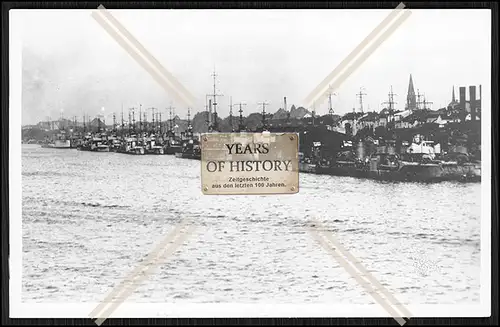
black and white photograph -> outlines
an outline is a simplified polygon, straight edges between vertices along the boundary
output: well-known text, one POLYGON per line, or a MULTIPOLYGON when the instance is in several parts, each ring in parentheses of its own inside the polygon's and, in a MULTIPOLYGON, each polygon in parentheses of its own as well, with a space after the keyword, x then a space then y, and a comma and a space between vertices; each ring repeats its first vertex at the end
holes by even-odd
MULTIPOLYGON (((491 11, 484 9, 413 9, 402 4, 391 9, 184 9, 42 9, 10 10, 9 162, 10 318, 95 318, 98 325, 108 318, 197 317, 393 317, 402 325, 413 317, 487 317, 491 316, 491 11), (268 167, 281 171, 279 184, 265 178, 242 161, 237 179, 220 170, 216 178, 233 180, 235 184, 205 186, 203 140, 217 140, 218 135, 284 135, 291 148, 274 153, 268 167), (269 185, 285 192, 258 192, 269 185)), ((233 151, 252 150, 239 145, 233 151)))

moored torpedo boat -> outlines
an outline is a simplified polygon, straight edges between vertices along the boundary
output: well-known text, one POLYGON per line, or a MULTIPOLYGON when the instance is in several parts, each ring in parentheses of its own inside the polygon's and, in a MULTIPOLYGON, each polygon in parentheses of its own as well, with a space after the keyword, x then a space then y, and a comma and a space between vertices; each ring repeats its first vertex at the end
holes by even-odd
POLYGON ((312 162, 310 158, 306 158, 302 152, 299 152, 299 172, 310 173, 316 173, 317 164, 316 166, 316 164, 312 162))
POLYGON ((372 155, 370 159, 370 163, 369 176, 376 179, 400 181, 431 182, 450 180, 459 181, 469 181, 480 180, 481 173, 480 164, 476 164, 471 162, 461 162, 461 163, 437 159, 440 152, 440 144, 434 145, 432 141, 421 141, 417 138, 416 142, 412 143, 402 155, 395 154, 379 153, 372 155))
POLYGON ((43 144, 42 147, 45 148, 69 149, 71 148, 71 141, 66 136, 66 134, 64 130, 61 131, 55 135, 52 141, 47 141, 47 143, 43 144))
POLYGON ((201 160, 201 150, 199 141, 196 139, 190 139, 188 140, 184 140, 182 144, 181 151, 175 153, 175 156, 178 158, 201 160))
POLYGON ((109 152, 110 150, 110 148, 108 144, 106 144, 106 140, 101 136, 97 136, 93 138, 92 137, 91 147, 91 151, 98 152, 109 152))
POLYGON ((120 148, 118 152, 127 154, 138 155, 144 155, 145 153, 145 148, 139 145, 138 144, 137 138, 133 136, 134 137, 129 137, 125 139, 122 143, 120 148))
POLYGON ((395 181, 410 181, 427 182, 438 181, 442 179, 443 171, 442 166, 438 163, 431 162, 427 163, 417 162, 403 161, 399 155, 395 154, 378 153, 373 155, 370 159, 369 177, 376 179, 395 181))
POLYGON ((163 146, 156 144, 156 140, 155 137, 151 137, 145 140, 145 154, 151 154, 162 155, 164 154, 164 150, 163 146))
POLYGON ((83 140, 82 138, 77 146, 77 150, 82 151, 91 151, 91 143, 92 137, 90 133, 88 134, 83 136, 83 140))
POLYGON ((168 138, 170 139, 167 139, 166 143, 163 148, 164 148, 164 154, 173 155, 182 151, 182 144, 177 140, 173 138, 168 138))

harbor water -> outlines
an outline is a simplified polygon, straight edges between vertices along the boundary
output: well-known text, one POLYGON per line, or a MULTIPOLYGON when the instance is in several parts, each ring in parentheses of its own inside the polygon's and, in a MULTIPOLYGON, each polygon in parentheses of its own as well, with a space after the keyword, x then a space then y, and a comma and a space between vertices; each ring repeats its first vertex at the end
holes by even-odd
POLYGON ((168 155, 131 156, 119 153, 102 153, 22 145, 23 247, 22 300, 26 302, 99 302, 134 269, 143 258, 184 218, 190 218, 197 228, 187 241, 146 280, 127 301, 133 302, 322 303, 365 304, 376 302, 307 232, 312 219, 317 219, 384 285, 404 303, 419 304, 470 304, 479 302, 480 280, 480 184, 451 182, 431 184, 381 182, 347 177, 326 176, 300 173, 300 193, 293 195, 241 196, 206 196, 201 193, 200 161, 183 159, 168 155))

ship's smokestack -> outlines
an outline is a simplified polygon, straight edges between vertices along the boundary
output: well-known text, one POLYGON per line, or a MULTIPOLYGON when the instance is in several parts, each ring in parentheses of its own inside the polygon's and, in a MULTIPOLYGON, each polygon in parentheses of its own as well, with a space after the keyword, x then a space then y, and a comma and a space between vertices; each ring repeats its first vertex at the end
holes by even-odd
POLYGON ((467 114, 466 109, 466 87, 459 87, 459 100, 460 108, 462 115, 462 121, 466 121, 465 120, 467 114))
POLYGON ((358 144, 357 151, 357 155, 358 159, 359 159, 363 160, 365 157, 365 150, 364 145, 362 141, 359 141, 358 144))
POLYGON ((470 107, 471 118, 471 122, 475 120, 476 112, 476 102, 477 104, 476 97, 476 86, 469 86, 470 107))

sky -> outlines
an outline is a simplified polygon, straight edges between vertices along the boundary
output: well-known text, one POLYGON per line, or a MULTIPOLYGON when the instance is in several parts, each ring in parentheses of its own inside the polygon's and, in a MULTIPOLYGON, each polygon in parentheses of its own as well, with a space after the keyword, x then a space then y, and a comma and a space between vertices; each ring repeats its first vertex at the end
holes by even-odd
MULTIPOLYGON (((217 72, 217 92, 223 95, 219 100, 218 113, 225 118, 229 113, 229 103, 245 103, 244 114, 261 110, 259 102, 267 102, 266 112, 274 112, 283 106, 283 98, 287 96, 287 106, 305 106, 304 99, 392 10, 318 10, 113 10, 109 11, 198 100, 190 115, 205 110, 206 95, 213 92, 213 70, 217 72)), ((167 108, 172 105, 177 115, 186 119, 187 108, 164 89, 92 18, 90 10, 11 10, 11 21, 21 39, 23 49, 22 124, 34 124, 47 118, 58 119, 62 112, 65 118, 76 116, 80 122, 84 114, 93 117, 102 111, 109 119, 114 111, 119 119, 123 106, 126 117, 129 107, 158 108, 167 117, 167 108)), ((458 86, 481 85, 489 88, 490 81, 491 29, 490 10, 411 10, 412 14, 336 91, 332 103, 337 115, 359 109, 359 99, 355 94, 364 88, 363 110, 380 111, 392 86, 397 109, 404 109, 410 73, 417 90, 437 109, 450 103, 453 85, 458 98, 458 86)), ((328 102, 314 108, 318 114, 328 114, 328 102)))

